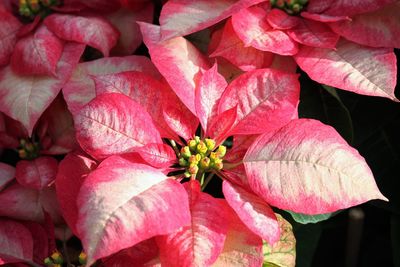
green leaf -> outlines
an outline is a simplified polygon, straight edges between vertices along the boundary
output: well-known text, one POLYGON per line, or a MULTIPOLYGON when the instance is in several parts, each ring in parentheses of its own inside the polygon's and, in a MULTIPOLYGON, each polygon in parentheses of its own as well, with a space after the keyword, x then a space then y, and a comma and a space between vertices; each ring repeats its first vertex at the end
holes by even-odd
POLYGON ((264 260, 263 267, 294 267, 296 260, 296 240, 293 231, 292 227, 289 222, 284 219, 281 215, 277 214, 276 215, 279 223, 281 234, 280 240, 273 245, 270 245, 264 241, 263 248, 264 260))
POLYGON ((264 262, 263 265, 263 267, 280 267, 280 266, 270 262, 264 262))
POLYGON ((333 213, 320 214, 314 215, 309 215, 298 213, 293 212, 291 211, 287 211, 292 217, 295 221, 302 224, 315 223, 326 220, 337 214, 337 212, 333 213))

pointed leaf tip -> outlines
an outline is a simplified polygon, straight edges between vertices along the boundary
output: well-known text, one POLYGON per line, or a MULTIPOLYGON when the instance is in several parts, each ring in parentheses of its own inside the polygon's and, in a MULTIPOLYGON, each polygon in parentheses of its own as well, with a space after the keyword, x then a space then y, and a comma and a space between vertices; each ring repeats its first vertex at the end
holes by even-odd
POLYGON ((223 76, 218 73, 216 63, 212 68, 204 72, 196 86, 195 91, 195 105, 197 117, 199 118, 201 124, 204 131, 208 132, 210 123, 212 119, 216 117, 218 113, 218 104, 222 94, 226 87, 227 83, 223 77, 223 76))
POLYGON ((160 41, 160 27, 158 26, 145 23, 140 23, 141 30, 143 35, 144 42, 149 49, 150 56, 154 64, 167 81, 176 94, 192 113, 196 115, 195 100, 195 87, 202 70, 209 69, 209 64, 207 58, 193 45, 183 37, 178 37, 164 41, 160 41))
POLYGON ((338 43, 335 50, 303 46, 294 58, 301 69, 307 73, 310 77, 317 82, 364 95, 386 97, 395 101, 398 101, 393 93, 396 85, 397 73, 396 57, 392 49, 384 48, 374 48, 362 46, 342 39, 338 43))

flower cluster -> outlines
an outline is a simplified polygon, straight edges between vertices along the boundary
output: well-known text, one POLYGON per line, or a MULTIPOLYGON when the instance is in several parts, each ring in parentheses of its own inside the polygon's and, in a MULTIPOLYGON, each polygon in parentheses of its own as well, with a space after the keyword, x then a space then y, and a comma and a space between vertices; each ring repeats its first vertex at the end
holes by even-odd
POLYGON ((400 2, 393 0, 374 1, 370 0, 329 1, 325 0, 175 0, 161 1, 139 0, 5 0, 0 2, 0 201, 0 264, 43 266, 90 266, 96 262, 109 266, 263 266, 295 266, 295 241, 290 224, 279 213, 300 214, 304 217, 330 214, 374 199, 387 200, 378 189, 371 171, 363 157, 342 138, 334 128, 314 119, 299 118, 300 87, 298 68, 318 83, 359 94, 388 98, 394 101, 397 70, 393 48, 400 48, 400 2), (283 250, 286 255, 278 257, 273 253, 283 250), (67 240, 79 240, 72 246, 67 240))

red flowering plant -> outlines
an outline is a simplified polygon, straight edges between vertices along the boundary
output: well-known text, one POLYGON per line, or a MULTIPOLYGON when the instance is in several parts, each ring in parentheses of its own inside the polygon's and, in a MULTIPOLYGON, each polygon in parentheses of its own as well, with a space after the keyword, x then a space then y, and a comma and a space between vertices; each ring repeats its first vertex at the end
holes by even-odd
POLYGON ((160 18, 162 40, 183 35, 201 30, 231 16, 225 23, 225 27, 213 36, 213 45, 210 49, 211 56, 223 57, 245 71, 251 69, 271 66, 274 54, 292 56, 298 66, 314 80, 320 83, 361 94, 385 97, 395 100, 394 91, 397 73, 396 58, 392 48, 399 48, 398 30, 400 5, 396 0, 380 1, 322 1, 318 0, 302 1, 287 0, 277 1, 197 1, 171 0, 164 5, 160 18), (372 63, 375 68, 369 68, 372 63))
POLYGON ((45 259, 56 250, 55 237, 62 238, 65 232, 64 220, 61 215, 54 184, 58 168, 58 162, 54 155, 64 154, 77 147, 74 135, 72 116, 67 110, 62 98, 58 97, 41 117, 31 138, 21 123, 14 120, 5 115, 1 114, 2 128, 0 132, 1 138, 1 146, 4 150, 3 158, 9 163, 15 164, 15 166, 1 162, 0 214, 2 226, 1 230, 3 241, 2 246, 1 263, 19 262, 23 261, 29 264, 43 263, 45 259), (20 158, 15 162, 14 157, 20 158))
MULTIPOLYGON (((296 69, 298 65, 313 81, 361 94, 386 97, 395 100, 396 58, 392 49, 399 46, 396 37, 399 21, 393 14, 400 8, 397 1, 300 1, 227 0, 209 1, 173 0, 154 3, 161 12, 158 25, 149 24, 153 17, 153 3, 141 0, 91 1, 10 1, 0 4, 0 63, 0 147, 2 154, 0 165, 0 263, 15 266, 93 266, 294 266, 296 262, 296 243, 289 220, 305 223, 323 220, 342 210, 373 200, 389 201, 378 189, 371 171, 365 160, 334 128, 315 119, 299 118, 299 103, 307 104, 296 69), (132 55, 143 39, 143 46, 132 55), (196 33, 187 39, 181 36, 196 33)), ((335 100, 344 106, 334 88, 327 88, 335 100)))
POLYGON ((12 118, 21 122, 30 135, 39 117, 56 97, 70 77, 75 66, 79 61, 86 45, 98 50, 93 54, 114 55, 129 55, 141 44, 141 36, 135 20, 148 21, 152 19, 153 4, 141 1, 136 4, 117 1, 78 1, 74 0, 66 1, 10 1, 1 1, 0 8, 1 23, 0 42, 0 66, 5 66, 1 69, 0 94, 0 110, 12 118), (125 28, 129 27, 129 31, 125 28))

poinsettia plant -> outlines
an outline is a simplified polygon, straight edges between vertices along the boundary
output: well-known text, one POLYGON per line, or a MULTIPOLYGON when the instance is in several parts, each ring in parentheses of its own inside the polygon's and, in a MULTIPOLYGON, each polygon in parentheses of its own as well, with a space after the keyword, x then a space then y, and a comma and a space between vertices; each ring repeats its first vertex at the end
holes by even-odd
POLYGON ((15 266, 273 266, 287 267, 296 265, 296 242, 290 222, 308 223, 324 220, 345 209, 373 200, 389 201, 378 189, 373 173, 362 155, 331 125, 299 114, 299 105, 309 104, 302 96, 304 90, 300 76, 318 83, 345 109, 336 88, 363 95, 384 97, 397 102, 395 94, 397 63, 393 48, 399 48, 399 1, 235 0, 198 1, 190 0, 151 1, 143 0, 63 0, 8 0, 0 3, 0 151, 0 263, 15 266))

